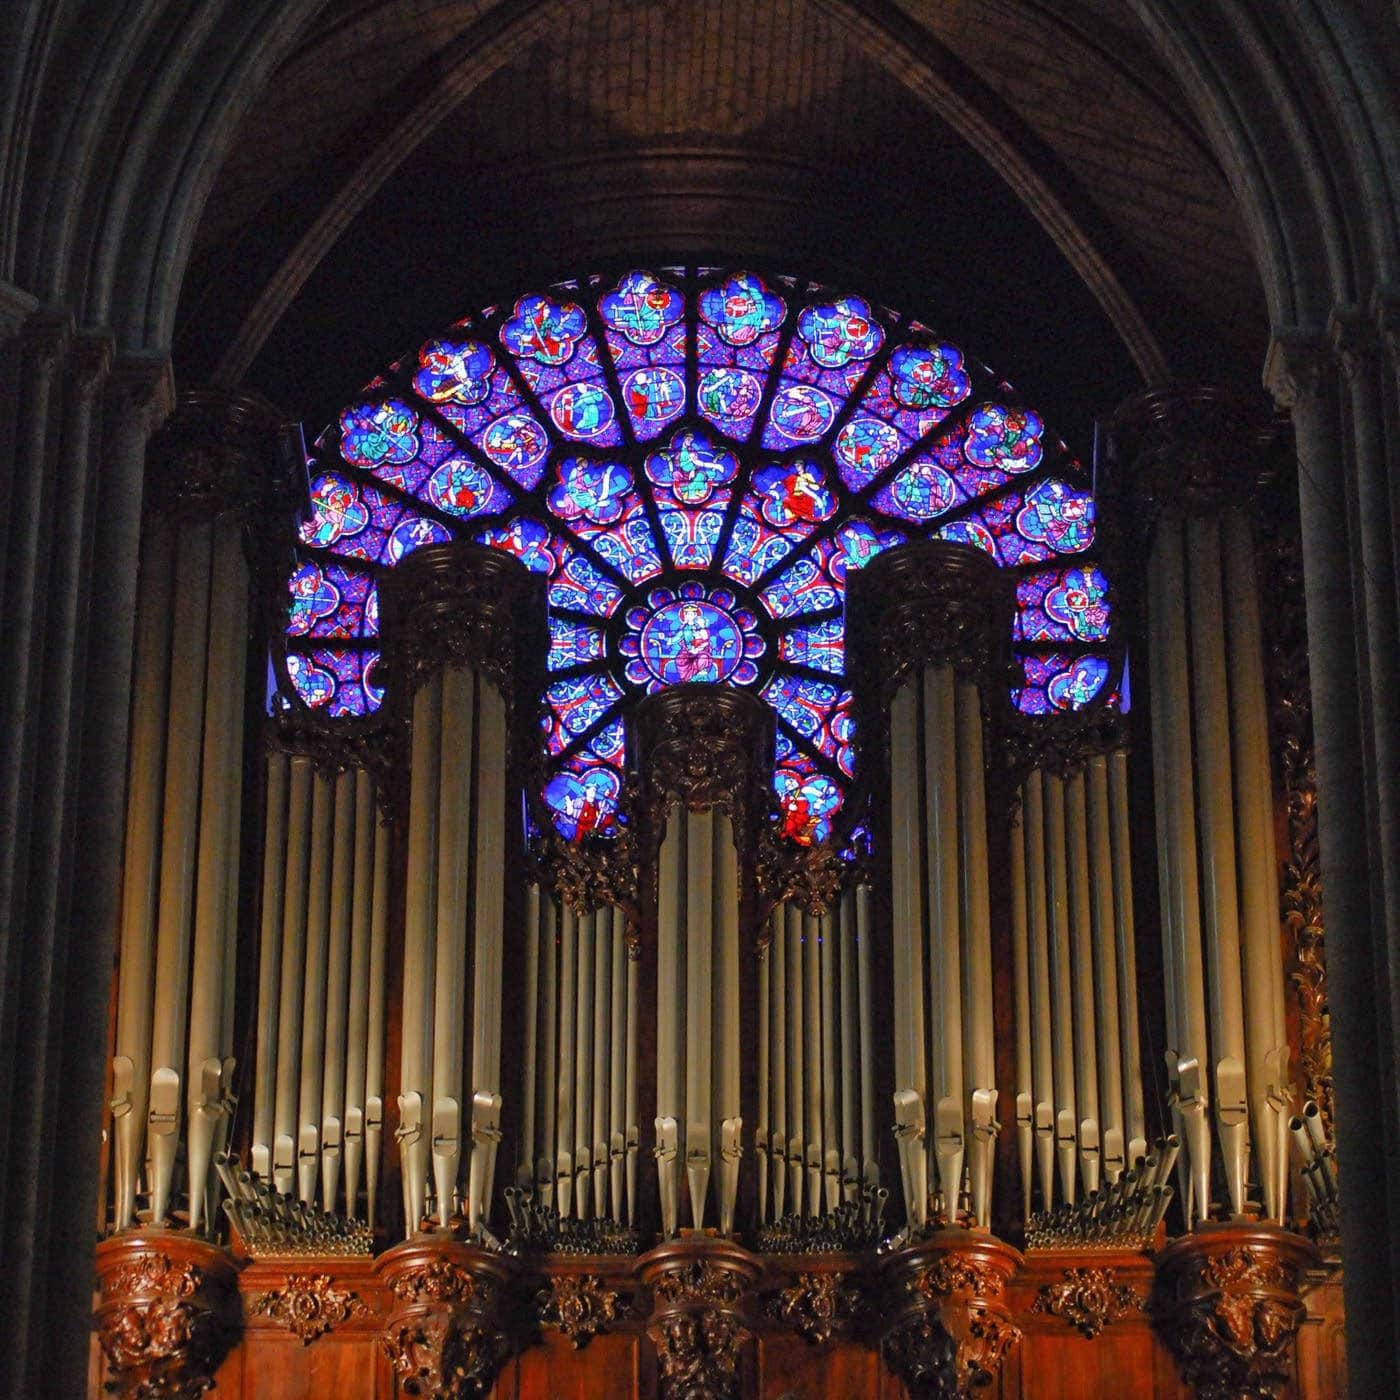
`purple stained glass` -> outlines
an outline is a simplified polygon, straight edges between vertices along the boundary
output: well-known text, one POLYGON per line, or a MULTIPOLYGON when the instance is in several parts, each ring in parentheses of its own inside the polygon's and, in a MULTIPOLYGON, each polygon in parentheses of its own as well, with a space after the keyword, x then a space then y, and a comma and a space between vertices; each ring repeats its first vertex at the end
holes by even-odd
POLYGON ((343 646, 378 634, 378 593, 371 567, 390 568, 415 548, 453 538, 453 521, 471 521, 472 536, 548 578, 545 743, 553 758, 540 793, 564 839, 584 840, 617 832, 630 696, 684 683, 755 686, 779 716, 774 777, 784 835, 801 843, 838 838, 851 853, 864 809, 834 826, 856 766, 855 729, 845 677, 845 589, 851 573, 905 540, 934 537, 964 542, 1019 573, 1013 638, 1025 676, 1012 698, 1029 715, 1117 702, 1107 656, 1082 650, 1110 639, 1109 583, 1091 557, 1057 563, 1094 547, 1094 503, 1071 467, 1064 479, 1043 474, 1044 421, 950 342, 857 296, 750 273, 665 268, 578 279, 461 320, 368 386, 323 434, 297 561, 287 580, 287 634, 319 648, 293 653, 285 674, 302 702, 329 716, 366 714, 378 704, 374 654, 343 646))

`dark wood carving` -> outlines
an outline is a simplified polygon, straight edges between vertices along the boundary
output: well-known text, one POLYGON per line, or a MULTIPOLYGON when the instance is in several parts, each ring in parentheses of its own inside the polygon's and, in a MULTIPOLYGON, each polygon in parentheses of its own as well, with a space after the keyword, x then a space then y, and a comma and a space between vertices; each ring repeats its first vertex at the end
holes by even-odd
POLYGON ((609 1328, 617 1319, 622 1298, 618 1291, 607 1288, 599 1274, 557 1274, 539 1296, 542 1321, 559 1329, 569 1340, 575 1349, 582 1348, 595 1336, 609 1328))
POLYGON ((994 1382, 1008 1353, 1019 1343, 1021 1334, 1013 1321, 1004 1292, 1021 1264, 1021 1255, 992 1237, 958 1229, 943 1229, 891 1254, 881 1265, 884 1288, 882 1350, 888 1364, 903 1379, 912 1397, 963 1397, 994 1382))
POLYGON ((1112 1268, 1066 1268, 1060 1282, 1043 1284, 1037 1294, 1033 1312, 1051 1314, 1063 1319, 1087 1338, 1098 1337, 1109 1323, 1134 1311, 1142 1311, 1147 1300, 1130 1286, 1117 1282, 1112 1268))
POLYGON ((798 1272, 786 1286, 768 1295, 765 1300, 765 1311, 769 1317, 794 1330, 808 1342, 818 1346, 826 1345, 837 1334, 849 1331, 859 1316, 863 1305, 863 1295, 858 1286, 851 1284, 849 1273, 839 1270, 798 1272))
POLYGON ((201 1395, 213 1385, 214 1373, 237 1333, 236 1269, 226 1252, 192 1236, 170 1231, 118 1235, 98 1243, 96 1259, 99 1295, 94 1321, 109 1374, 107 1389, 125 1400, 186 1400, 201 1395))
POLYGON ((1317 1253, 1306 1239, 1273 1226, 1206 1226, 1170 1244, 1159 1257, 1152 1309, 1157 1328, 1176 1358, 1183 1378, 1201 1400, 1266 1400, 1279 1394, 1293 1372, 1293 1342, 1306 1313, 1299 1294, 1306 1271, 1317 1263, 1317 1253))
POLYGON ((515 1271, 509 1259, 445 1238, 417 1237, 384 1253, 377 1266, 395 1301, 380 1339, 403 1393, 431 1400, 459 1400, 487 1394, 515 1344, 515 1271))
POLYGON ((329 1273, 289 1275, 281 1288, 255 1295, 247 1303, 249 1315, 266 1317, 291 1331, 306 1345, 343 1323, 370 1315, 369 1309, 355 1292, 337 1287, 329 1273))
POLYGON ((650 1288, 653 1302, 645 1331, 655 1348, 663 1400, 730 1400, 741 1395, 743 1352, 753 1338, 745 1303, 761 1272, 761 1260, 736 1245, 703 1236, 668 1242, 638 1260, 640 1280, 650 1288))

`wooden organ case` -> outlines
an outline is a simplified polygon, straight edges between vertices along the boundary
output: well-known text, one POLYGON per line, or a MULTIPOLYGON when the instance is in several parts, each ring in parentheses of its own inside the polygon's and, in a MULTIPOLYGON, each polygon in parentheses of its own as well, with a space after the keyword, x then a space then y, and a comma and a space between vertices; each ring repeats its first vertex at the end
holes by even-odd
POLYGON ((1260 609, 1297 571, 1287 520, 1264 525, 1237 461, 1263 461, 1274 429, 1210 390, 1130 403, 1114 423, 1118 486, 1135 501, 1151 717, 1102 711, 1035 727, 1006 707, 1009 585, 978 549, 942 540, 888 550, 851 584, 848 650, 872 829, 852 858, 784 840, 772 793, 773 716, 747 692, 711 684, 676 684, 639 702, 629 727, 624 832, 610 843, 559 840, 520 801, 536 781, 545 620, 541 581, 504 554, 461 542, 418 549, 383 586, 380 715, 333 725, 276 709, 260 735, 241 707, 264 588, 256 521, 285 504, 272 416, 250 400, 192 395, 159 440, 161 470, 185 484, 147 524, 120 953, 92 1384, 128 1396, 548 1397, 1327 1396, 1345 1389, 1305 660, 1298 603, 1260 609))

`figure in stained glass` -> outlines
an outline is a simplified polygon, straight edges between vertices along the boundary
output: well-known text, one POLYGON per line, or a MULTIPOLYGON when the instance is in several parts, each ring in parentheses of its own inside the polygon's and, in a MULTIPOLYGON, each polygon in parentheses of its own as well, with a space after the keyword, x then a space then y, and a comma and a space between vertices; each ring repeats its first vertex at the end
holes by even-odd
POLYGON ((465 517, 476 513, 483 508, 490 496, 492 483, 485 471, 465 457, 457 456, 448 459, 432 473, 427 484, 427 494, 430 501, 441 509, 465 517))
POLYGON ((780 529, 790 526, 798 521, 819 522, 830 518, 836 509, 834 499, 823 483, 819 468, 805 460, 799 459, 789 463, 760 470, 754 475, 754 487, 763 500, 763 515, 770 524, 780 529))
POLYGON ((391 399, 384 402, 355 406, 341 414, 341 456, 352 465, 371 467, 383 463, 401 464, 412 460, 419 450, 418 418, 414 411, 401 401, 391 399))
POLYGON ((1077 658, 1069 668, 1053 676, 1046 687, 1048 697, 1056 708, 1067 710, 1083 708, 1097 696, 1107 678, 1109 664, 1102 657, 1086 656, 1077 658))
POLYGON ((1013 409, 992 402, 977 408, 969 417, 965 452, 968 460, 978 466, 999 468, 1011 472, 1026 472, 1038 465, 1042 456, 1041 438, 1043 423, 1038 415, 1027 409, 1013 409))
POLYGON ((287 629, 288 635, 304 635, 311 632, 316 620, 334 614, 340 603, 340 593, 315 563, 309 561, 297 566, 289 580, 290 605, 287 629))
POLYGON ((684 299, 680 292, 660 282, 646 272, 635 271, 624 275, 615 290, 604 295, 599 301, 599 311, 605 323, 625 336, 635 345, 648 346, 661 340, 669 327, 677 323, 683 313, 684 299))
POLYGON ((836 406, 832 399, 823 391, 812 386, 800 383, 787 385, 775 396, 771 411, 772 422, 775 429, 791 441, 803 443, 814 442, 823 436, 835 418, 836 406))
POLYGON ((1047 593, 1043 605, 1047 615, 1066 626, 1074 637, 1080 640, 1099 640, 1107 636, 1109 611, 1106 601, 1107 584, 1103 575, 1096 567, 1068 569, 1059 584, 1047 593))
POLYGON ((860 480, 867 482, 894 462, 903 443, 897 430, 882 420, 866 416, 859 416, 852 419, 839 433, 836 444, 837 455, 854 469, 860 480))
POLYGON ((944 343, 931 346, 903 346, 892 352, 889 363, 893 395, 897 402, 913 410, 953 406, 967 398, 971 389, 969 377, 964 370, 962 353, 955 347, 944 343))
POLYGON ((301 527, 301 538, 309 547, 329 548, 344 537, 356 535, 369 524, 369 511, 356 489, 344 478, 335 474, 327 474, 314 479, 311 490, 312 519, 301 527))
POLYGON ((731 452, 717 446, 699 434, 687 431, 677 435, 667 450, 653 454, 647 458, 646 471, 651 481, 659 486, 667 487, 683 505, 698 506, 709 500, 715 489, 733 480, 738 470, 738 460, 731 452))
POLYGON ((548 448, 548 436, 535 420, 527 414, 510 413, 496 420, 487 427, 481 446, 489 458, 497 465, 517 473, 533 466, 542 460, 548 448))
POLYGON ((929 520, 945 511, 956 501, 957 489, 952 477, 928 457, 915 457, 897 476, 892 484, 892 495, 901 508, 901 513, 914 520, 929 520))
POLYGON ((404 556, 421 547, 431 544, 446 543, 451 539, 449 532, 436 521, 420 517, 410 517, 400 522, 390 534, 387 544, 388 563, 398 563, 404 556))
POLYGON ((830 834, 832 814, 841 806, 841 793, 834 781, 822 774, 805 775, 790 768, 781 767, 775 773, 774 784, 781 816, 781 833, 784 838, 805 845, 818 844, 830 834))
POLYGON ((761 335, 776 328, 781 322, 786 312, 785 304, 781 298, 769 291, 761 279, 749 273, 740 273, 730 277, 721 287, 708 289, 699 298, 700 314, 709 325, 713 327, 727 344, 738 347, 750 345, 761 335))
POLYGON ((454 403, 471 406, 484 400, 490 391, 490 377, 494 364, 494 357, 489 347, 473 341, 457 341, 444 339, 428 342, 420 352, 420 367, 413 379, 415 392, 435 403, 454 403))
POLYGON ((757 410, 762 394, 762 383, 758 376, 743 370, 728 368, 717 368, 707 371, 701 378, 696 395, 702 410, 711 417, 735 420, 749 417, 757 410))
POLYGON ((685 406, 685 389, 683 380, 673 371, 664 367, 648 367, 635 371, 624 380, 622 387, 628 411, 634 419, 640 422, 664 422, 678 415, 685 406))
POLYGON ((810 348, 812 358, 823 367, 840 368, 852 360, 867 360, 878 351, 884 340, 883 330, 875 320, 869 303, 858 297, 845 297, 833 302, 809 305, 798 317, 798 331, 810 348))
POLYGON ((1058 552, 1065 553, 1079 552, 1092 544, 1094 529, 1093 499, 1086 493, 1076 490, 1059 478, 1050 478, 1035 484, 1026 495, 1025 504, 1016 516, 1016 528, 1026 539, 1045 543, 1058 552))
POLYGON ((601 386, 587 382, 576 382, 565 386, 553 398, 550 405, 551 418, 560 431, 571 437, 588 438, 596 436, 612 424, 615 412, 611 398, 601 386))
POLYGON ((580 458, 568 458, 559 465, 559 484, 550 492, 549 508, 562 519, 570 521, 583 518, 600 526, 618 521, 624 512, 625 499, 632 486, 630 472, 621 464, 610 461, 600 463, 580 458))
POLYGON ((505 527, 486 531, 479 537, 481 542, 514 555, 532 572, 551 573, 555 566, 555 560, 548 547, 549 533, 543 524, 518 516, 505 527))
POLYGON ((587 322, 583 308, 572 302, 560 303, 547 296, 533 295, 521 298, 515 305, 514 314, 501 328, 501 341, 516 357, 527 357, 548 365, 562 365, 570 359, 578 342, 586 332, 587 322))

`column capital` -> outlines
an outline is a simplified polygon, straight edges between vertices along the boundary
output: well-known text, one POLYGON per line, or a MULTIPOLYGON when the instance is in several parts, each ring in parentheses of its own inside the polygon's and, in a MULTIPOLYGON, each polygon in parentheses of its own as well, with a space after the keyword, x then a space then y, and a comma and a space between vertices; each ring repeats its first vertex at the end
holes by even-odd
POLYGON ((4 344, 19 333, 20 329, 37 308, 38 302, 36 297, 6 280, 0 279, 0 344, 4 344))
POLYGON ((1400 284, 1381 284, 1374 289, 1370 302, 1370 313, 1381 343, 1393 365, 1400 367, 1400 284))
POLYGON ((1122 403, 1109 420, 1110 458, 1116 489, 1133 504, 1135 516, 1149 526, 1164 511, 1177 516, 1213 514, 1228 505, 1247 502, 1269 479, 1268 456, 1284 425, 1263 395, 1214 385, 1183 385, 1141 393, 1122 403))
POLYGON ((18 333, 21 352, 29 372, 46 378, 53 375, 67 350, 73 334, 73 322, 71 316, 64 310, 45 308, 36 311, 25 320, 18 333))
POLYGON ((1329 319, 1327 337, 1338 368, 1345 379, 1352 380, 1379 351, 1381 342, 1375 320, 1362 308, 1356 305, 1339 305, 1334 308, 1329 319))
POLYGON ((68 369, 74 388, 81 397, 90 398, 101 389, 112 367, 114 355, 114 343, 110 333, 98 329, 78 333, 73 339, 68 356, 68 369))
POLYGON ((1300 327, 1275 328, 1267 354, 1263 374, 1264 386, 1281 410, 1290 411, 1300 403, 1318 393, 1335 370, 1335 361, 1325 333, 1300 327))
POLYGON ((117 412, 127 425, 147 435, 156 431, 170 414, 175 398, 172 366, 168 356, 161 354, 134 354, 118 353, 108 372, 106 384, 107 390, 117 412))

